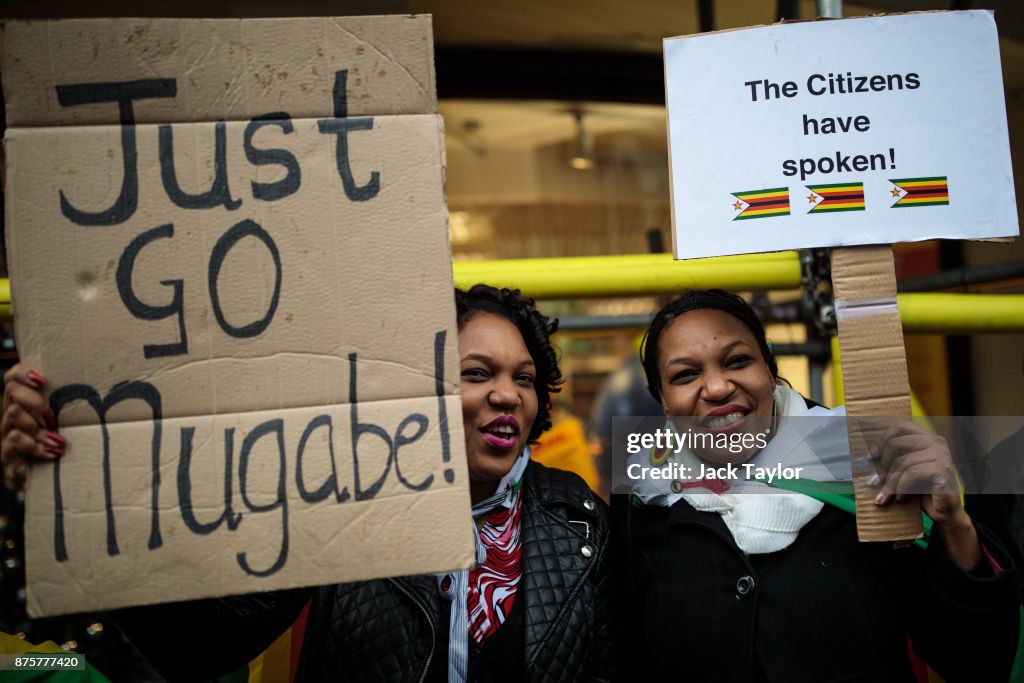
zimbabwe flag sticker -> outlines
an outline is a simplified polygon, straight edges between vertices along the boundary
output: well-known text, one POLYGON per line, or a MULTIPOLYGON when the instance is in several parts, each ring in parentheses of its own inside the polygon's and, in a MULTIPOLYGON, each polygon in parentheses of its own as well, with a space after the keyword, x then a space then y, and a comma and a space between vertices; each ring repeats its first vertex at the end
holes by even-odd
POLYGON ((889 208, 903 208, 940 205, 949 205, 948 185, 946 176, 902 179, 889 179, 896 187, 890 191, 892 196, 899 199, 889 208))
POLYGON ((789 191, 787 187, 766 189, 730 193, 738 200, 732 204, 734 210, 741 212, 733 220, 760 218, 790 215, 790 206, 789 191))
POLYGON ((809 203, 815 204, 808 213, 813 214, 829 213, 844 211, 865 211, 864 187, 862 182, 852 183, 826 184, 805 186, 811 191, 807 198, 809 203))

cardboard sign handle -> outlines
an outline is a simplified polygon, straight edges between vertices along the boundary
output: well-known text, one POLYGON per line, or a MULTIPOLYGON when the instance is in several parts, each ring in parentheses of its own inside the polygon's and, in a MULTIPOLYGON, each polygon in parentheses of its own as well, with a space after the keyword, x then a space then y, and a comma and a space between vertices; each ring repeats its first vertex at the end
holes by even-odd
MULTIPOLYGON (((836 248, 831 251, 832 281, 837 310, 857 311, 853 314, 837 316, 844 391, 847 415, 853 417, 879 416, 890 418, 911 417, 911 403, 905 350, 900 315, 894 305, 896 294, 895 271, 891 245, 836 248)), ((873 468, 858 466, 865 462, 869 445, 885 428, 884 421, 879 422, 876 433, 850 421, 848 431, 856 494, 858 535, 861 541, 898 541, 918 538, 922 534, 920 501, 917 496, 907 496, 901 504, 894 502, 883 508, 873 503, 879 491, 866 485, 873 468)))

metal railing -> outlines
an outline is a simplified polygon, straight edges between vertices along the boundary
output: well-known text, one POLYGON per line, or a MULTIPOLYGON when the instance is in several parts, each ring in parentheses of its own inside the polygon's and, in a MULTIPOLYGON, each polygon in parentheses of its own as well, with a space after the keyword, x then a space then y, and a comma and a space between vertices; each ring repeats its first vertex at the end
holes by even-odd
MULTIPOLYGON (((774 253, 675 261, 667 254, 501 260, 453 263, 455 285, 465 288, 480 281, 502 287, 518 288, 536 299, 561 299, 679 294, 685 289, 718 287, 735 291, 761 291, 798 288, 801 283, 801 269, 797 252, 774 253)), ((900 293, 897 297, 904 329, 907 333, 944 333, 949 334, 1024 331, 1024 294, 900 293)))
MULTIPOLYGON (((454 283, 464 288, 481 281, 499 287, 519 288, 526 294, 538 299, 563 299, 632 296, 674 295, 690 288, 722 288, 734 291, 759 291, 795 289, 801 285, 801 269, 797 252, 785 252, 676 261, 666 254, 525 259, 460 262, 453 263, 454 283)), ((900 293, 897 297, 904 329, 907 333, 943 333, 947 334, 1024 331, 1024 294, 900 293)), ((0 277, 0 321, 10 322, 12 314, 9 280, 0 277)))

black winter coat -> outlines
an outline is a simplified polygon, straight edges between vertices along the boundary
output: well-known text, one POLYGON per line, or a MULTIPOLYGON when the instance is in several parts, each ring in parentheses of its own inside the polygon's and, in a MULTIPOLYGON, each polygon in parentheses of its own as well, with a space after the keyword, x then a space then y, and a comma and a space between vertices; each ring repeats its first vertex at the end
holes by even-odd
MULTIPOLYGON (((445 675, 448 637, 437 628, 449 606, 438 593, 434 576, 414 576, 126 610, 115 615, 130 638, 168 680, 196 681, 229 673, 256 656, 292 624, 307 601, 312 601, 298 673, 299 681, 414 682, 445 675), (191 647, 184 657, 181 641, 185 632, 190 643, 204 643, 202 652, 191 647)), ((526 680, 541 682, 611 680, 609 531, 607 507, 578 476, 531 462, 525 472, 522 516, 523 574, 516 598, 525 600, 524 660, 513 664, 526 671, 526 680)))
POLYGON ((1019 621, 1013 564, 994 537, 978 526, 979 536, 1005 572, 994 578, 986 560, 970 575, 952 564, 936 526, 927 551, 912 546, 895 550, 891 544, 857 542, 854 517, 829 505, 802 529, 792 545, 778 552, 747 556, 740 550, 718 513, 699 512, 683 500, 670 507, 632 507, 625 495, 613 500, 617 619, 627 640, 619 668, 624 680, 689 680, 704 683, 747 683, 756 681, 874 683, 915 681, 908 660, 906 634, 911 636, 915 652, 951 683, 1006 682, 1016 647, 1019 621))

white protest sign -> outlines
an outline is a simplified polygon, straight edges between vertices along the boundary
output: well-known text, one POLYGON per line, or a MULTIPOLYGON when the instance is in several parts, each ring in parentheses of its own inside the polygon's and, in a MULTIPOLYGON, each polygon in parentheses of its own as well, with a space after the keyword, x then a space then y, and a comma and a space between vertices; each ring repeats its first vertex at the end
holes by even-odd
POLYGON ((1011 237, 1019 232, 1012 176, 996 26, 990 11, 922 13, 768 26, 664 40, 673 200, 675 258, 693 258, 800 248, 888 243, 939 238, 1011 237))

